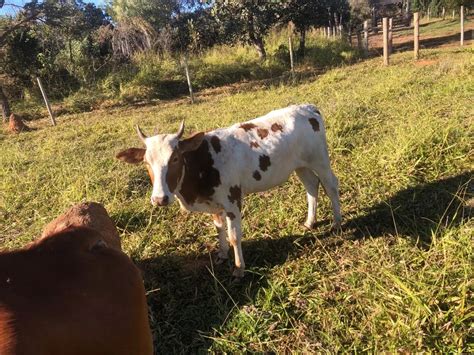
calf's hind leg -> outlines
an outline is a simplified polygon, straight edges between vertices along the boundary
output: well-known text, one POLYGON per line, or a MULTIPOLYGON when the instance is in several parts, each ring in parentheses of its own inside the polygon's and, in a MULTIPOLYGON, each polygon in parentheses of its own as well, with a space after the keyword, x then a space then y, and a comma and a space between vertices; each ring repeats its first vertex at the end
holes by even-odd
POLYGON ((213 221, 218 233, 219 243, 219 249, 217 253, 217 257, 215 261, 216 264, 220 264, 228 259, 229 244, 227 238, 227 234, 225 222, 225 214, 213 214, 213 221))
POLYGON ((307 192, 308 208, 308 212, 306 221, 303 225, 309 229, 311 229, 315 226, 316 218, 317 204, 320 180, 311 169, 307 168, 300 168, 296 170, 296 174, 303 184, 307 192))
POLYGON ((340 229, 342 220, 340 209, 339 189, 338 184, 338 179, 332 171, 330 167, 324 167, 326 168, 316 170, 316 174, 317 174, 326 193, 331 201, 332 209, 334 218, 333 227, 335 229, 340 229))

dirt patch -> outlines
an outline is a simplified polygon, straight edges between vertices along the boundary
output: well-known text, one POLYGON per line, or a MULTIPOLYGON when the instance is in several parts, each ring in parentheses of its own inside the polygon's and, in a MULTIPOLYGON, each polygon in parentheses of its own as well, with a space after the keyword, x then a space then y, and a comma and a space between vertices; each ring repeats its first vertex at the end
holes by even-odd
POLYGON ((31 131, 31 128, 26 125, 23 121, 22 118, 17 115, 12 113, 9 118, 9 123, 8 128, 11 133, 18 133, 22 132, 31 131))
POLYGON ((419 60, 415 62, 416 67, 417 66, 421 66, 421 67, 433 65, 439 62, 435 60, 419 60))

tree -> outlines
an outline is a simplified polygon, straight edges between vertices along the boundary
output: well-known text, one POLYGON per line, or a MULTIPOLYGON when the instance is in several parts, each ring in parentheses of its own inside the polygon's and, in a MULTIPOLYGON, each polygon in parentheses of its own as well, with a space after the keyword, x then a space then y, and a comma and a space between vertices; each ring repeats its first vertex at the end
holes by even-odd
POLYGON ((31 23, 35 21, 41 17, 45 12, 45 6, 42 4, 38 4, 37 0, 32 1, 32 2, 25 4, 22 10, 18 15, 15 20, 9 21, 4 21, 0 22, 0 48, 4 45, 9 35, 18 29, 26 27, 31 23))
MULTIPOLYGON (((35 1, 25 4, 22 10, 15 20, 1 19, 0 24, 0 54, 3 59, 5 55, 4 47, 10 35, 14 33, 16 30, 24 28, 44 14, 44 6, 35 1)), ((2 109, 2 114, 3 120, 5 123, 10 115, 10 105, 2 84, 0 81, 0 101, 2 109)), ((0 0, 0 8, 4 7, 4 0, 0 0)))
POLYGON ((23 89, 15 91, 15 95, 19 97, 25 89, 27 90, 35 85, 33 78, 37 76, 44 80, 53 96, 61 97, 78 88, 80 80, 87 82, 90 78, 94 78, 97 71, 102 68, 110 53, 110 45, 100 41, 100 37, 97 33, 98 29, 109 24, 108 16, 93 4, 86 4, 79 0, 45 0, 41 2, 34 0, 24 5, 16 16, 10 17, 0 17, 0 70, 13 85, 6 86, 3 80, 1 98, 3 107, 7 106, 6 98, 10 95, 15 86, 23 89), (75 68, 78 63, 77 74, 75 68))
POLYGON ((192 12, 182 13, 173 20, 170 25, 170 29, 172 33, 170 47, 171 53, 196 52, 201 52, 206 49, 210 48, 219 42, 219 25, 210 8, 201 8, 192 12))
POLYGON ((313 26, 322 26, 328 23, 329 19, 325 0, 288 0, 290 1, 283 2, 280 10, 281 14, 280 18, 282 23, 287 23, 292 22, 295 27, 295 31, 299 33, 300 38, 300 42, 298 50, 298 55, 303 57, 305 52, 305 48, 306 32, 313 26))
POLYGON ((181 4, 179 0, 154 0, 150 1, 144 0, 113 0, 109 6, 108 11, 115 22, 120 23, 126 22, 132 19, 139 19, 149 24, 156 32, 168 25, 173 17, 175 15, 181 11, 181 4))
POLYGON ((356 29, 362 26, 363 22, 371 17, 372 12, 371 7, 370 0, 349 0, 350 12, 350 21, 349 25, 351 29, 356 29))
POLYGON ((139 0, 113 0, 107 10, 115 24, 112 41, 114 53, 118 56, 128 58, 134 53, 154 49, 154 50, 168 48, 171 35, 170 28, 171 22, 175 20, 181 12, 184 5, 193 2, 193 0, 155 0, 151 1, 139 0))
POLYGON ((333 26, 338 26, 348 22, 350 17, 350 9, 349 5, 348 0, 327 0, 327 5, 328 14, 330 18, 329 24, 333 26))
POLYGON ((220 36, 225 39, 229 43, 234 43, 238 41, 253 45, 257 51, 260 59, 265 61, 266 57, 266 53, 264 45, 264 38, 272 26, 277 22, 279 13, 279 5, 275 1, 257 0, 216 0, 213 6, 213 12, 220 25, 220 36))
POLYGON ((31 76, 36 74, 40 66, 40 64, 37 58, 41 50, 39 42, 34 31, 30 28, 23 28, 18 30, 8 37, 0 63, 4 72, 10 76, 18 79, 22 85, 27 85, 31 76))

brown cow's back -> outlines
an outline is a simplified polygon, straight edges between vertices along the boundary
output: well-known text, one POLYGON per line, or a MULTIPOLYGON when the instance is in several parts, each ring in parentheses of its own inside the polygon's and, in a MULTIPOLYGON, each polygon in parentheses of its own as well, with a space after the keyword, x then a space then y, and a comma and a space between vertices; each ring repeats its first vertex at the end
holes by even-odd
POLYGON ((21 354, 152 354, 152 342, 147 313, 147 307, 144 288, 139 270, 124 253, 109 247, 104 243, 101 234, 91 229, 73 227, 45 238, 31 245, 28 249, 0 254, 0 355, 21 354))
POLYGON ((108 214, 106 210, 101 204, 94 202, 84 202, 73 206, 61 215, 46 225, 43 230, 41 238, 44 238, 52 234, 56 234, 70 227, 87 227, 99 231, 102 236, 104 241, 111 247, 121 251, 120 238, 114 223, 108 214))

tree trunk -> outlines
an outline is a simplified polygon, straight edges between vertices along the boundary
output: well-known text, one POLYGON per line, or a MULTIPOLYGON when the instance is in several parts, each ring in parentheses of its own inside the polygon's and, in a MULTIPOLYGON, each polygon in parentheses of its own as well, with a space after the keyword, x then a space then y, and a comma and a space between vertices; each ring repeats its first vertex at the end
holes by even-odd
POLYGON ((297 55, 301 58, 303 58, 305 55, 305 43, 306 35, 306 31, 304 28, 300 30, 300 40, 297 55))
POLYGON ((258 53, 259 57, 259 58, 261 61, 265 61, 266 59, 266 51, 264 45, 263 39, 259 37, 255 37, 253 41, 254 46, 258 53))
POLYGON ((70 61, 72 65, 72 69, 73 75, 75 72, 75 65, 73 57, 72 46, 72 41, 69 37, 68 41, 68 45, 70 61))
POLYGON ((0 85, 0 102, 2 109, 2 113, 3 121, 4 123, 8 122, 9 117, 11 113, 9 103, 7 98, 4 92, 2 87, 0 85))
POLYGON ((263 38, 257 34, 254 27, 254 23, 252 14, 249 12, 247 17, 248 21, 248 34, 250 41, 254 46, 258 53, 260 61, 265 61, 266 59, 266 52, 264 46, 263 38))
POLYGON ((375 7, 373 7, 372 10, 372 22, 371 27, 372 25, 372 31, 376 34, 378 33, 377 20, 377 12, 375 7))

